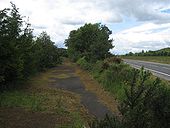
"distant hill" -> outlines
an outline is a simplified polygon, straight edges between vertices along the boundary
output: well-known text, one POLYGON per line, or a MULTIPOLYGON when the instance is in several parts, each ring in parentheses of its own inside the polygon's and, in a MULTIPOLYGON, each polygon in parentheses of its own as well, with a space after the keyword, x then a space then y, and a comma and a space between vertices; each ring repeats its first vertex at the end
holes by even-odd
POLYGON ((137 53, 133 53, 131 52, 125 55, 128 56, 170 56, 170 47, 166 48, 164 48, 159 50, 153 51, 146 51, 145 53, 143 49, 142 52, 137 53))
MULTIPOLYGON (((170 47, 166 48, 165 48, 158 50, 157 51, 157 52, 170 52, 170 47)), ((155 52, 156 52, 156 51, 155 51, 155 52)))

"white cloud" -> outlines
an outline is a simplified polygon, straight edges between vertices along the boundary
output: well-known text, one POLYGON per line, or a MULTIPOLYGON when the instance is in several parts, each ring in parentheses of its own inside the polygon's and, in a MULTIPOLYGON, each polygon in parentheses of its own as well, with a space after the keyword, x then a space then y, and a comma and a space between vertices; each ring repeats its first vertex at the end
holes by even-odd
MULTIPOLYGON (((162 10, 170 8, 170 4, 169 0, 4 0, 0 0, 0 10, 6 7, 10 7, 10 1, 16 4, 20 9, 21 14, 29 17, 31 23, 34 29, 34 33, 37 35, 41 32, 45 30, 51 36, 52 40, 61 46, 65 39, 68 35, 71 30, 76 29, 85 23, 90 23, 102 22, 102 23, 110 26, 116 23, 121 23, 124 21, 124 17, 134 18, 135 20, 143 25, 131 28, 131 29, 124 30, 116 34, 115 42, 116 47, 115 50, 125 50, 122 52, 126 52, 130 50, 134 43, 147 42, 147 41, 158 42, 156 41, 162 42, 170 39, 168 34, 170 26, 166 23, 170 23, 170 14, 161 12, 162 10), (121 48, 124 47, 124 49, 121 48)), ((134 48, 131 50, 135 51, 139 50, 139 48, 134 48)))
POLYGON ((165 24, 161 24, 147 23, 125 30, 124 30, 116 34, 114 43, 116 46, 114 51, 117 53, 126 53, 130 51, 134 52, 138 52, 142 50, 156 50, 161 48, 168 47, 170 46, 169 42, 170 40, 170 23, 165 24))

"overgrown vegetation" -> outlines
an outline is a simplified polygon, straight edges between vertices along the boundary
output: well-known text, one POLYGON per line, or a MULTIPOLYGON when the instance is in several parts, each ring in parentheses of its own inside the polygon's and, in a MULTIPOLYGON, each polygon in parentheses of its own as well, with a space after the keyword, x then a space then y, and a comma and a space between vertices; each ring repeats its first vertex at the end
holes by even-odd
POLYGON ((19 81, 28 78, 30 75, 35 73, 46 69, 52 67, 61 62, 60 55, 59 57, 58 49, 51 40, 49 34, 48 36, 46 32, 42 32, 39 37, 35 38, 33 35, 33 31, 30 24, 28 22, 24 21, 22 16, 20 15, 18 10, 19 10, 12 2, 11 4, 12 8, 6 8, 2 10, 0 10, 0 89, 1 91, 7 89, 11 88, 13 84, 14 85, 19 81))
POLYGON ((77 63, 79 64, 81 68, 88 70, 92 75, 105 89, 109 91, 116 97, 120 104, 119 109, 121 113, 122 117, 115 117, 117 116, 112 117, 106 116, 106 118, 102 120, 98 121, 98 120, 89 125, 93 128, 105 128, 103 127, 112 128, 166 128, 170 126, 169 122, 170 116, 170 90, 165 83, 157 78, 153 79, 150 72, 144 71, 142 68, 140 71, 132 68, 128 65, 123 63, 120 58, 109 58, 102 61, 98 61, 95 63, 91 64, 84 60, 83 58, 79 59, 77 63), (89 68, 87 68, 87 64, 89 68))
POLYGON ((97 24, 92 24, 88 23, 90 24, 85 24, 85 25, 76 30, 71 31, 69 35, 68 39, 65 40, 65 44, 68 48, 68 55, 71 60, 76 61, 82 57, 85 57, 86 60, 90 62, 95 62, 98 60, 100 60, 110 56, 109 50, 112 48, 113 48, 112 43, 112 39, 109 39, 109 35, 113 34, 112 33, 108 28, 107 26, 96 23, 97 24))
POLYGON ((5 92, 1 94, 0 95, 0 107, 20 107, 30 109, 34 111, 39 111, 43 110, 42 105, 42 104, 46 99, 45 97, 38 95, 28 93, 21 91, 11 91, 9 92, 5 92))
POLYGON ((92 68, 90 64, 91 63, 88 63, 86 59, 84 58, 86 57, 83 57, 79 59, 76 63, 83 69, 87 70, 91 70, 92 68))
MULTIPOLYGON (((111 57, 109 51, 112 47, 112 40, 108 36, 112 33, 107 26, 99 24, 86 24, 78 29, 71 31, 69 37, 64 41, 69 50, 62 49, 58 49, 51 40, 49 35, 45 32, 42 32, 36 39, 33 35, 33 31, 30 24, 24 21, 22 16, 18 13, 18 8, 11 2, 12 8, 6 9, 0 11, 0 91, 4 91, 0 95, 0 107, 21 107, 30 109, 35 111, 39 111, 43 110, 47 112, 53 112, 63 116, 67 117, 69 124, 62 127, 83 127, 84 123, 78 112, 80 108, 73 111, 70 110, 69 106, 73 106, 78 103, 73 101, 78 100, 78 98, 68 92, 63 94, 61 91, 46 89, 48 88, 32 88, 27 90, 26 92, 22 90, 14 91, 14 90, 6 92, 4 90, 8 90, 16 85, 18 81, 26 79, 33 74, 50 68, 62 62, 60 56, 67 57, 74 61, 83 69, 89 71, 92 75, 102 86, 116 97, 120 104, 119 109, 122 117, 113 116, 111 117, 107 115, 105 119, 101 120, 97 120, 91 123, 89 127, 96 128, 166 128, 170 127, 170 89, 161 80, 152 78, 150 73, 141 69, 140 71, 132 68, 126 64, 125 65, 119 57, 111 57), (34 91, 39 92, 34 95, 34 91)), ((137 53, 138 54, 129 53, 128 56, 169 56, 169 48, 153 52, 153 51, 137 53)), ((65 77, 62 73, 59 78, 65 77)))
POLYGON ((150 77, 150 73, 141 69, 140 71, 135 69, 130 69, 127 73, 127 70, 122 71, 126 74, 121 74, 122 70, 119 69, 120 73, 116 72, 117 70, 109 68, 110 71, 106 76, 104 83, 102 83, 107 90, 112 92, 115 96, 117 96, 120 104, 119 109, 121 113, 122 117, 111 117, 105 116, 107 117, 103 120, 95 122, 94 123, 91 127, 101 128, 105 127, 110 128, 165 128, 170 127, 170 89, 166 87, 166 85, 158 79, 158 78, 154 80, 150 77), (116 74, 118 75, 113 75, 116 74), (116 82, 113 81, 115 80, 116 82))
POLYGON ((170 118, 170 100, 169 102, 170 95, 170 91, 157 77, 154 81, 149 78, 150 77, 150 73, 141 69, 140 71, 135 69, 133 69, 132 73, 132 78, 129 82, 125 88, 125 98, 121 104, 120 109, 120 111, 123 117, 123 124, 128 128, 166 128, 170 126, 170 122, 169 124, 170 118))
MULTIPOLYGON (((58 89, 51 88, 50 89, 49 84, 51 81, 50 77, 57 77, 53 69, 50 69, 50 70, 40 73, 29 79, 29 82, 25 83, 24 87, 19 89, 7 91, 0 93, 0 107, 1 109, 6 108, 10 109, 8 110, 22 109, 23 111, 30 112, 29 116, 34 115, 34 114, 30 114, 36 112, 37 113, 52 114, 56 115, 56 122, 53 122, 56 124, 56 128, 81 128, 86 124, 86 120, 88 116, 86 112, 82 107, 80 103, 80 99, 79 95, 72 93, 71 92, 58 89)), ((6 121, 2 116, 0 122, 6 121)), ((9 113, 6 113, 8 116, 13 114, 9 113)), ((0 123, 0 127, 3 127, 3 124, 0 123)), ((18 113, 18 116, 20 116, 20 113, 18 113)), ((21 119, 25 121, 25 118, 21 119)), ((21 122, 15 122, 19 124, 21 122)), ((6 122, 9 123, 14 123, 12 122, 6 122)), ((38 121, 38 119, 40 118, 36 117, 38 121)), ((20 126, 24 126, 24 124, 22 125, 20 126)), ((19 118, 21 117, 16 117, 19 118)))
MULTIPOLYGON (((107 27, 100 26, 99 24, 87 24, 77 30, 71 31, 69 37, 65 42, 66 46, 68 46, 68 55, 70 59, 76 62, 82 69, 87 70, 91 73, 94 78, 107 90, 113 94, 117 99, 119 103, 119 110, 121 114, 121 117, 114 116, 112 117, 106 115, 106 118, 102 120, 97 120, 90 124, 90 128, 165 128, 170 127, 170 90, 165 83, 158 79, 159 78, 154 79, 150 72, 146 71, 142 68, 141 70, 134 69, 128 65, 122 62, 121 58, 115 57, 109 57, 108 51, 111 47, 112 49, 111 40, 109 40, 109 36, 111 33, 107 27), (99 27, 99 31, 106 30, 105 33, 101 33, 105 40, 99 38, 101 35, 98 37, 97 31, 99 27), (101 43, 104 41, 107 43, 101 43)), ((160 52, 147 52, 147 54, 154 55, 170 55, 166 52, 158 51, 160 52)), ((143 50, 141 54, 137 55, 146 55, 143 50)))

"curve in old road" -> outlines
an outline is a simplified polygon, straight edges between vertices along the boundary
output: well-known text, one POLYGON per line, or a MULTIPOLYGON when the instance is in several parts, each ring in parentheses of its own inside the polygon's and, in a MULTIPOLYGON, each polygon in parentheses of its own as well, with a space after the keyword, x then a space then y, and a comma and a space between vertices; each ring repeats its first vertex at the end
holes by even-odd
POLYGON ((57 67, 53 73, 57 76, 59 77, 55 78, 50 78, 53 82, 49 85, 52 87, 67 90, 72 92, 77 93, 81 96, 81 102, 89 112, 91 114, 98 118, 102 118, 104 117, 106 113, 111 114, 112 112, 104 105, 100 102, 95 94, 87 90, 86 90, 84 85, 78 76, 76 76, 74 68, 69 66, 64 65, 60 65, 62 66, 57 67))
POLYGON ((164 64, 152 62, 143 61, 135 60, 128 59, 124 59, 124 63, 125 61, 126 63, 131 65, 133 67, 137 68, 141 68, 143 66, 145 69, 150 71, 156 76, 164 79, 170 81, 170 65, 168 64, 164 64))

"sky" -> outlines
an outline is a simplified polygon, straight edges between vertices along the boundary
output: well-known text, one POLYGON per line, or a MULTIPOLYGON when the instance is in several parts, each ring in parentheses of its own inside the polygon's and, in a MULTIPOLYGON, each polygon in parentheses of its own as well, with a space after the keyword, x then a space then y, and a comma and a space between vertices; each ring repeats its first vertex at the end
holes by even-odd
POLYGON ((34 35, 37 36, 43 31, 45 31, 51 36, 51 40, 59 47, 64 47, 64 41, 68 36, 70 31, 78 28, 86 23, 101 23, 109 27, 110 30, 112 30, 112 34, 109 38, 113 38, 113 42, 114 48, 109 51, 115 54, 124 54, 130 52, 136 52, 152 50, 156 50, 167 47, 170 47, 170 0, 4 0, 0 0, 0 10, 5 8, 10 7, 10 1, 12 1, 19 9, 20 15, 28 17, 34 31, 34 35))

